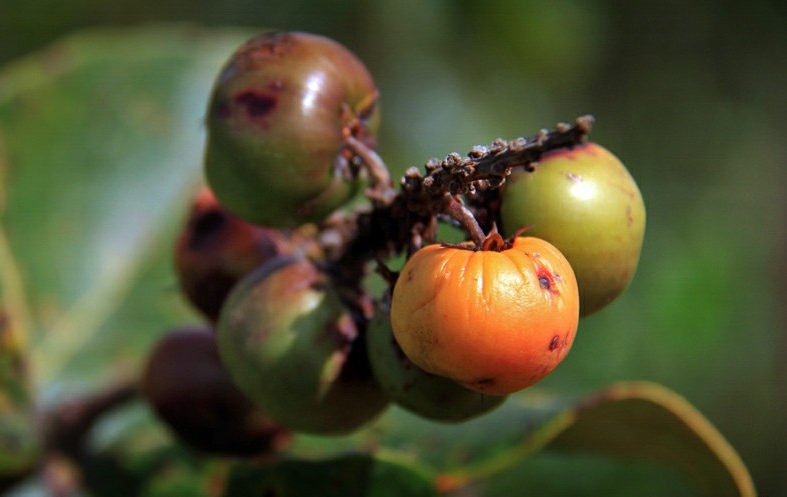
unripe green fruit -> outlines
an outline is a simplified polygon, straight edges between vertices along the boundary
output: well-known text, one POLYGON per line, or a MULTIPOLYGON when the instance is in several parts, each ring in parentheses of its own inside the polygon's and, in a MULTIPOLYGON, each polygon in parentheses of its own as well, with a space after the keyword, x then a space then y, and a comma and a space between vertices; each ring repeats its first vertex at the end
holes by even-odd
POLYGON ((325 37, 297 32, 265 33, 249 41, 234 53, 216 80, 207 115, 208 139, 205 158, 205 169, 208 182, 222 204, 235 214, 251 222, 274 227, 291 227, 308 222, 316 222, 348 201, 361 184, 348 175, 348 165, 352 155, 344 146, 343 132, 348 131, 372 148, 379 119, 376 85, 364 64, 345 47, 325 37))
POLYGON ((510 234, 525 226, 529 227, 527 234, 545 239, 557 247, 565 256, 574 270, 579 287, 581 316, 587 316, 605 307, 621 294, 629 284, 636 270, 640 256, 646 221, 645 206, 639 188, 625 166, 611 153, 596 143, 586 143, 570 149, 561 149, 545 154, 533 172, 516 171, 507 179, 502 197, 501 216, 504 232, 510 234))
POLYGON ((174 329, 165 335, 155 346, 148 359, 141 382, 144 396, 156 413, 182 441, 194 448, 208 453, 241 456, 257 455, 283 448, 292 439, 290 434, 239 391, 219 359, 215 333, 209 328, 186 328, 174 329))
POLYGON ((378 415, 390 403, 371 373, 364 343, 359 337, 355 322, 339 299, 326 276, 310 260, 292 257, 274 259, 241 280, 230 294, 220 315, 218 325, 219 348, 222 359, 238 386, 253 400, 275 419, 292 430, 317 434, 343 434, 355 430, 378 415))
POLYGON ((394 403, 411 412, 432 420, 448 422, 461 422, 491 411, 499 406, 506 400, 508 396, 493 396, 470 390, 447 378, 428 373, 411 362, 396 342, 387 313, 378 312, 370 322, 367 333, 367 345, 373 373, 384 390, 394 403))

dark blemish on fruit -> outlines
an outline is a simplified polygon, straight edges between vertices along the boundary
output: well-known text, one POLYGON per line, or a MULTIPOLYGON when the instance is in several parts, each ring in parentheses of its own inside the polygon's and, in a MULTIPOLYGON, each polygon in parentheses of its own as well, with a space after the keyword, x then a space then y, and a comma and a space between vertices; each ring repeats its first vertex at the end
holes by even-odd
POLYGON ((542 267, 538 267, 536 274, 538 279, 539 284, 541 288, 553 294, 559 294, 559 292, 555 285, 555 278, 546 268, 542 267))
POLYGON ((231 113, 229 105, 225 100, 216 104, 215 109, 215 114, 218 118, 226 120, 231 117, 231 113))
POLYGON ((218 237, 221 231, 226 227, 228 220, 226 214, 219 210, 210 210, 199 216, 193 223, 188 245, 189 250, 197 251, 207 246, 218 237))
POLYGON ((317 281, 313 281, 307 286, 311 289, 318 292, 323 292, 328 290, 328 286, 326 282, 321 280, 315 280, 317 281))
POLYGON ((549 346, 549 350, 552 351, 556 349, 557 349, 560 344, 560 339, 559 335, 555 335, 552 339, 549 346))
POLYGON ((267 115, 276 105, 276 99, 273 97, 251 91, 247 91, 238 94, 234 97, 234 101, 245 108, 248 115, 253 118, 257 118, 267 115))
POLYGON ((472 382, 472 384, 477 386, 480 387, 486 387, 494 385, 497 381, 493 378, 482 378, 472 382))
POLYGON ((632 214, 632 209, 630 205, 627 205, 626 209, 627 217, 627 223, 629 227, 634 223, 634 220, 632 214))

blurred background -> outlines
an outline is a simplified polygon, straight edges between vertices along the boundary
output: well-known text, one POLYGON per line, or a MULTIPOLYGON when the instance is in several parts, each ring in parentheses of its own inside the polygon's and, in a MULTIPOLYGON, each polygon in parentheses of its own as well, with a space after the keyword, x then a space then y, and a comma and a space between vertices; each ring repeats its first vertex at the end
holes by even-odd
POLYGON ((714 423, 740 453, 763 496, 787 495, 787 301, 787 4, 781 1, 681 0, 634 2, 621 0, 451 1, 380 0, 376 1, 134 0, 2 0, 0 7, 0 65, 33 53, 64 35, 89 27, 127 27, 174 21, 209 27, 238 26, 253 30, 276 29, 311 31, 333 37, 355 51, 369 66, 380 88, 383 113, 379 153, 397 173, 453 151, 465 153, 474 145, 526 135, 589 112, 597 118, 591 137, 620 157, 640 185, 648 210, 648 226, 639 270, 629 290, 607 310, 584 321, 571 356, 544 384, 574 393, 587 392, 618 380, 654 380, 685 396, 714 423))

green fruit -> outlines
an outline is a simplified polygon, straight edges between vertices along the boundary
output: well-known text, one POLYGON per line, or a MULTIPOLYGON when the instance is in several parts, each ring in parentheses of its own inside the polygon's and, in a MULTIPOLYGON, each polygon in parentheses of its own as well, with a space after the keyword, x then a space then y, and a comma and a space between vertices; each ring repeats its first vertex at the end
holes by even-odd
POLYGON ((645 206, 637 184, 619 159, 598 144, 587 143, 570 149, 560 149, 544 155, 533 172, 516 171, 507 179, 502 197, 501 214, 502 226, 506 234, 511 234, 523 227, 529 227, 527 234, 545 239, 557 247, 566 257, 574 270, 579 286, 581 316, 587 316, 605 307, 621 294, 629 284, 637 268, 643 241, 646 219, 645 206))
POLYGON ((464 421, 488 412, 501 405, 508 397, 488 395, 470 390, 447 378, 428 373, 411 362, 400 348, 394 337, 388 313, 378 312, 371 321, 367 333, 367 346, 372 370, 377 380, 393 402, 411 412, 432 420, 450 422, 464 421))
POLYGON ((316 434, 342 434, 351 432, 380 414, 390 402, 371 374, 364 343, 359 338, 356 324, 338 297, 329 280, 310 260, 290 257, 273 259, 241 280, 231 292, 220 315, 218 325, 219 348, 222 359, 240 389, 275 419, 292 430, 316 434))
POLYGON ((351 172, 352 155, 344 145, 343 132, 349 132, 372 148, 379 119, 376 87, 366 67, 353 53, 333 40, 316 35, 294 32, 266 33, 249 41, 234 53, 219 75, 215 83, 207 115, 208 139, 205 158, 205 170, 208 182, 221 203, 238 216, 254 223, 275 227, 291 227, 308 222, 317 222, 347 202, 358 190, 360 183, 351 172))
POLYGON ((168 332, 156 345, 149 356, 142 378, 142 392, 155 412, 183 442, 198 450, 213 454, 244 456, 259 455, 280 449, 290 441, 291 435, 238 390, 219 358, 215 334, 212 329, 184 327, 168 332))

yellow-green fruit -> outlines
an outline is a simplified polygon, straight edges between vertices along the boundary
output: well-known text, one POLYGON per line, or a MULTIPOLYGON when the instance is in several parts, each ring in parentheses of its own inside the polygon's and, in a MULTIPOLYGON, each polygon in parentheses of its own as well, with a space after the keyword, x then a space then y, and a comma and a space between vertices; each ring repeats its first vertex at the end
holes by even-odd
POLYGON ((574 270, 579 286, 581 316, 587 316, 605 307, 619 296, 629 284, 636 270, 640 256, 646 223, 646 210, 640 190, 627 169, 619 159, 600 145, 591 142, 571 148, 557 150, 544 155, 533 172, 516 171, 507 179, 502 196, 501 217, 504 233, 511 234, 523 227, 529 227, 527 234, 545 239, 557 247, 566 257, 574 270))

